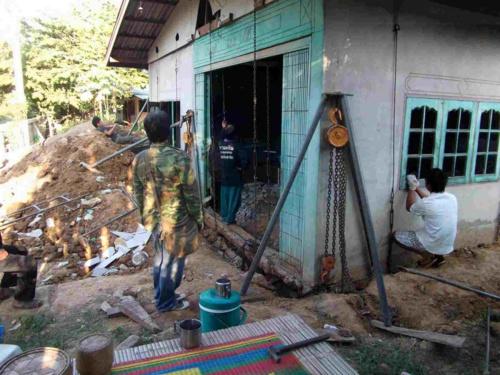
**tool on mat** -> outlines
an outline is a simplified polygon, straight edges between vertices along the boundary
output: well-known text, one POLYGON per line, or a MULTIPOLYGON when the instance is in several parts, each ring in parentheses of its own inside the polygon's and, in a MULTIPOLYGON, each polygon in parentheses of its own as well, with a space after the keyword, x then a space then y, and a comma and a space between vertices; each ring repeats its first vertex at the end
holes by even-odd
POLYGON ((330 334, 324 334, 319 336, 311 338, 294 343, 287 345, 279 345, 273 346, 268 349, 270 355, 274 362, 279 363, 281 360, 281 356, 285 354, 294 350, 309 346, 318 343, 326 341, 330 338, 330 334))
POLYGON ((84 162, 80 162, 80 166, 84 168, 85 168, 91 172, 101 174, 102 172, 97 169, 98 166, 115 157, 120 155, 126 151, 130 150, 131 149, 148 141, 148 138, 144 138, 134 143, 122 148, 119 150, 103 158, 92 164, 89 164, 84 162))

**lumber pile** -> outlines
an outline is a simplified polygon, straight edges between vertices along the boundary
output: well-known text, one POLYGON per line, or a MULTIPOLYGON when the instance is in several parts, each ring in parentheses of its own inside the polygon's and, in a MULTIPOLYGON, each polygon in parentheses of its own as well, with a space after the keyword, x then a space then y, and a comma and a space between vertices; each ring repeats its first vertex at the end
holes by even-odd
MULTIPOLYGON (((206 227, 210 229, 213 234, 215 230, 232 246, 220 246, 224 256, 230 259, 238 258, 242 261, 237 261, 245 266, 251 263, 258 245, 256 238, 237 225, 228 225, 222 222, 221 218, 210 209, 205 211, 204 221, 206 227)), ((289 265, 283 261, 276 250, 268 247, 261 259, 259 266, 260 270, 263 274, 278 278, 289 288, 299 294, 305 293, 306 291, 299 273, 289 265)), ((208 241, 213 243, 217 240, 211 241, 214 236, 207 236, 208 241)))

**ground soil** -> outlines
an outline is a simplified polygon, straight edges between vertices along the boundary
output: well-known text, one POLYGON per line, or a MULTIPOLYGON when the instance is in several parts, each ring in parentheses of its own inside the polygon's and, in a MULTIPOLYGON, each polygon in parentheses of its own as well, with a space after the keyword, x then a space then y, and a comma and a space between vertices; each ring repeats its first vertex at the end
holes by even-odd
MULTIPOLYGON (((485 299, 474 294, 413 275, 401 272, 384 277, 390 305, 395 313, 395 324, 404 327, 466 336, 466 346, 461 349, 442 348, 426 342, 384 333, 370 326, 370 319, 380 319, 377 289, 374 281, 369 282, 365 289, 352 294, 316 293, 297 299, 280 297, 267 288, 264 276, 256 275, 250 289, 249 297, 259 299, 243 304, 249 315, 248 321, 256 321, 290 313, 298 314, 314 328, 320 328, 326 323, 350 329, 358 341, 353 345, 335 347, 362 374, 400 374, 404 369, 413 374, 482 374, 484 358, 484 319, 487 306, 500 310, 500 303, 485 299)), ((72 280, 68 275, 49 285, 42 285, 37 290, 37 296, 45 303, 39 310, 23 312, 12 308, 12 299, 0 303, 0 316, 7 329, 6 342, 18 343, 23 349, 51 345, 63 348, 73 354, 78 338, 91 332, 110 331, 117 343, 131 334, 139 334, 142 344, 174 337, 173 326, 175 320, 198 316, 197 297, 201 291, 211 287, 216 279, 225 274, 233 281, 233 289, 239 290, 245 273, 222 259, 219 250, 203 240, 201 248, 188 259, 185 275, 180 291, 187 294, 192 306, 188 311, 157 314, 152 303, 153 293, 150 265, 119 275, 94 278, 79 275, 72 280), (163 331, 154 335, 125 317, 108 319, 100 309, 103 300, 115 305, 121 293, 133 294, 152 315, 163 331)), ((78 164, 81 159, 91 162, 118 148, 100 134, 90 136, 92 129, 86 124, 62 137, 55 138, 25 157, 18 166, 2 172, 0 183, 4 208, 11 202, 28 203, 68 191, 73 194, 128 185, 130 164, 133 155, 125 155, 103 167, 105 182, 97 182, 94 174, 80 170, 78 164)), ((498 295, 500 287, 500 244, 470 249, 461 249, 454 252, 440 268, 424 271, 462 282, 498 295)), ((71 226, 72 219, 81 214, 81 209, 59 212, 59 232, 53 238, 54 244, 62 238, 69 241, 66 231, 78 228, 85 231, 98 222, 121 212, 127 204, 127 198, 120 192, 98 195, 102 201, 94 210, 94 222, 71 226)), ((137 216, 131 216, 91 237, 92 247, 98 250, 115 240, 109 230, 134 230, 137 224, 137 216)), ((490 373, 500 373, 500 327, 494 325, 493 329, 490 373)), ((31 249, 47 248, 50 241, 44 239, 53 235, 45 227, 43 244, 32 244, 31 249)), ((47 269, 54 273, 60 258, 47 262, 47 269)), ((75 253, 81 259, 81 249, 75 245, 75 253)))

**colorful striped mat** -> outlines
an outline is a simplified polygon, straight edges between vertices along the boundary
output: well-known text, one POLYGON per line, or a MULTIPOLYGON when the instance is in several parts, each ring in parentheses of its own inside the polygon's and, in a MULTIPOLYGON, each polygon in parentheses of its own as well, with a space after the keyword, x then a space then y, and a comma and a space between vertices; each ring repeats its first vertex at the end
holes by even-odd
POLYGON ((219 375, 278 375, 282 374, 299 375, 308 374, 299 361, 292 353, 284 354, 280 363, 275 363, 267 353, 270 346, 282 344, 278 336, 273 333, 260 336, 222 344, 209 346, 167 355, 119 364, 113 367, 112 375, 159 375, 164 374, 187 375, 206 375, 210 374, 219 375))

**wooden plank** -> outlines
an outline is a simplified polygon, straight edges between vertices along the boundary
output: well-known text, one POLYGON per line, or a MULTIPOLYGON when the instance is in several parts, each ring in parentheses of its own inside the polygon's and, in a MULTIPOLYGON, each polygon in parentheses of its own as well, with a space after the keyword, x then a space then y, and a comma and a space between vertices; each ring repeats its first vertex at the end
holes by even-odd
POLYGON ((432 342, 457 348, 462 348, 465 341, 465 337, 460 336, 443 334, 429 331, 423 331, 419 330, 409 329, 402 327, 392 326, 386 327, 383 322, 375 320, 371 320, 371 325, 377 328, 396 334, 398 334, 416 338, 432 342))

